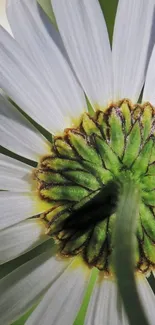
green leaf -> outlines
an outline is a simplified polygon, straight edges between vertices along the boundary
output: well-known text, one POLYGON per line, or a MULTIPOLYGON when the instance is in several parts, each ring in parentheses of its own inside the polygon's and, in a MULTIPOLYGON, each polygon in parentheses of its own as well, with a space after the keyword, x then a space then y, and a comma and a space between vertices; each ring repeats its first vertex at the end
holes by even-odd
POLYGON ((144 190, 142 193, 142 198, 145 204, 147 205, 154 206, 155 204, 155 191, 145 192, 144 190))
POLYGON ((111 178, 113 177, 111 172, 105 168, 103 167, 101 167, 89 162, 82 162, 83 167, 87 170, 94 175, 101 185, 104 184, 106 184, 109 180, 113 179, 111 178))
POLYGON ((147 173, 149 175, 155 175, 155 164, 153 164, 149 166, 147 173))
MULTIPOLYGON (((149 208, 149 207, 146 206, 142 203, 141 202, 140 208, 140 212, 141 220, 143 227, 145 230, 148 236, 153 240, 154 240, 155 236, 155 221, 154 216, 152 212, 149 208)), ((143 246, 144 248, 145 244, 145 242, 143 246)), ((154 250, 153 247, 152 249, 154 250)))
POLYGON ((116 12, 118 1, 119 0, 109 0, 107 1, 103 0, 99 0, 102 10, 104 13, 104 15, 106 22, 108 30, 109 36, 111 42, 112 44, 112 38, 114 26, 114 23, 116 12))
POLYGON ((97 125, 94 121, 88 114, 84 114, 83 117, 82 122, 82 126, 86 134, 89 136, 93 134, 96 134, 101 136, 101 133, 97 125))
POLYGON ((46 168, 51 168, 52 170, 59 171, 63 171, 67 169, 74 170, 79 169, 77 170, 82 169, 82 165, 78 162, 73 160, 59 158, 47 157, 42 162, 42 166, 46 168))
POLYGON ((146 173, 148 166, 152 150, 153 145, 153 141, 151 138, 144 146, 135 162, 132 167, 132 171, 133 170, 135 175, 139 176, 146 173))
POLYGON ((72 254, 76 253, 77 254, 81 248, 88 238, 90 231, 88 231, 81 234, 81 232, 78 232, 70 238, 71 239, 67 242, 62 251, 63 254, 72 254))
POLYGON ((37 0, 38 2, 44 10, 47 15, 51 20, 51 21, 56 28, 57 26, 53 10, 51 5, 51 1, 49 0, 37 0))
POLYGON ((53 186, 50 188, 45 188, 40 190, 41 195, 45 198, 47 198, 51 200, 57 200, 59 201, 64 200, 76 202, 77 200, 77 202, 89 194, 89 192, 85 189, 79 186, 75 186, 69 185, 63 186, 59 185, 57 186, 53 186))
POLYGON ((151 259, 152 262, 155 263, 155 250, 153 249, 152 248, 152 243, 148 236, 145 235, 144 238, 144 246, 143 244, 144 253, 146 257, 146 258, 151 259))
POLYGON ((96 281, 97 279, 98 274, 98 270, 97 269, 93 269, 91 275, 91 276, 86 292, 82 303, 81 306, 80 310, 75 320, 73 325, 83 325, 84 323, 84 321, 90 298, 91 295, 96 281))
POLYGON ((47 184, 51 184, 49 183, 56 184, 62 184, 70 182, 68 181, 64 178, 62 174, 56 173, 57 172, 48 171, 41 169, 43 170, 38 170, 36 173, 37 178, 38 180, 46 183, 47 184))
POLYGON ((142 178, 142 186, 143 190, 144 190, 148 191, 147 190, 151 191, 155 189, 155 175, 148 175, 142 178))
POLYGON ((116 109, 113 109, 109 119, 110 131, 110 143, 111 147, 116 154, 120 157, 122 156, 124 149, 124 135, 122 127, 122 123, 120 118, 119 115, 117 115, 116 109))
POLYGON ((140 149, 141 140, 140 127, 138 122, 136 122, 133 127, 128 137, 127 138, 127 142, 123 159, 123 163, 128 167, 132 166, 131 165, 137 157, 140 149))
POLYGON ((100 186, 100 185, 96 178, 91 174, 87 172, 83 171, 66 171, 63 173, 65 177, 69 177, 67 178, 72 181, 72 182, 80 185, 91 190, 97 190, 100 186))
POLYGON ((56 138, 54 142, 54 144, 58 153, 63 156, 70 158, 68 159, 72 158, 76 158, 77 157, 71 146, 66 142, 65 143, 64 139, 58 138, 56 138))
POLYGON ((97 136, 95 136, 96 145, 99 152, 102 158, 106 168, 110 170, 110 171, 116 175, 118 175, 117 174, 119 170, 121 165, 116 155, 109 146, 104 140, 97 136))
POLYGON ((99 222, 95 227, 92 234, 88 244, 87 247, 86 254, 86 258, 90 264, 93 263, 93 262, 99 255, 105 239, 107 235, 107 220, 105 221, 106 220, 99 222))
POLYGON ((79 156, 83 158, 83 159, 98 165, 101 166, 102 166, 102 161, 99 155, 97 154, 95 149, 88 143, 87 139, 82 136, 82 134, 72 131, 70 131, 69 134, 69 140, 71 144, 75 149, 79 155, 79 156))
POLYGON ((124 101, 121 106, 120 108, 124 117, 125 123, 125 128, 126 134, 128 134, 130 130, 131 126, 131 114, 130 112, 128 103, 124 101))
POLYGON ((150 159, 149 163, 150 161, 150 164, 155 162, 155 143, 154 141, 151 155, 150 159))
POLYGON ((141 120, 143 127, 143 142, 145 142, 148 137, 149 136, 151 132, 152 122, 152 109, 150 105, 147 105, 144 109, 143 114, 141 120))

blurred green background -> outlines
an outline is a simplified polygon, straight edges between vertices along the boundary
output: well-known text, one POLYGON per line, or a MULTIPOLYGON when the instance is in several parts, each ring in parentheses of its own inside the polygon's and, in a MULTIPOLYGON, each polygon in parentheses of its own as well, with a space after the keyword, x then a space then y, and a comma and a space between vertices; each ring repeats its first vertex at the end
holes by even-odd
MULTIPOLYGON (((37 248, 12 262, 10 262, 0 267, 0 278, 4 277, 4 276, 23 263, 30 259, 34 256, 38 254, 49 246, 51 245, 51 241, 49 239, 48 243, 43 244, 42 246, 37 248)), ((115 16, 118 0, 100 0, 100 4, 102 8, 107 25, 110 41, 112 41, 112 38, 114 23, 115 16)), ((90 293, 92 291, 95 280, 97 273, 96 269, 94 271, 91 278, 88 289, 84 298, 84 300, 80 311, 75 321, 74 325, 82 325, 85 317, 86 311, 88 304, 90 293)), ((44 10, 50 18, 51 22, 55 24, 55 19, 52 10, 50 2, 50 0, 38 0, 39 4, 40 3, 44 10)), ((33 309, 32 309, 17 321, 12 324, 13 325, 23 325, 31 312, 32 312, 33 309)))

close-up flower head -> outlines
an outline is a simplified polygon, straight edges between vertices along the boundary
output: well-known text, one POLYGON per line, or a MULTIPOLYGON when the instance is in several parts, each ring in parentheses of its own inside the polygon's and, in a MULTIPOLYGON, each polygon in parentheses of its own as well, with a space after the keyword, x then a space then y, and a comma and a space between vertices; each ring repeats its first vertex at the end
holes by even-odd
POLYGON ((155 170, 155 0, 118 0, 113 32, 112 41, 110 41, 103 8, 98 0, 51 0, 51 8, 54 14, 55 25, 36 0, 0 0, 0 189, 0 325, 155 325, 155 170), (83 317, 79 316, 83 309, 83 317))

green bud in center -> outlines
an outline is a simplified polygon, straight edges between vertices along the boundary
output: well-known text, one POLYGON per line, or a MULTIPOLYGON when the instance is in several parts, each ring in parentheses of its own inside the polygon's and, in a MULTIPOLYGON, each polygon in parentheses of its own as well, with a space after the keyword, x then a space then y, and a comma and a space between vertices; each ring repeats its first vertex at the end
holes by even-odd
POLYGON ((150 270, 155 264, 155 254, 154 250, 155 236, 155 140, 154 128, 155 121, 153 108, 148 104, 131 106, 127 100, 124 101, 107 109, 105 112, 97 111, 93 117, 86 113, 82 117, 79 127, 72 129, 65 129, 63 136, 55 137, 50 155, 43 158, 35 172, 36 177, 38 184, 39 194, 41 199, 51 202, 51 209, 47 211, 41 216, 47 224, 48 234, 54 237, 60 245, 60 251, 62 255, 69 256, 80 254, 89 266, 94 266, 101 270, 108 272, 112 271, 111 258, 114 249, 113 242, 113 236, 115 224, 115 214, 119 188, 120 184, 126 176, 130 174, 134 181, 139 184, 141 197, 140 212, 136 237, 137 241, 136 262, 135 268, 143 272, 150 270))

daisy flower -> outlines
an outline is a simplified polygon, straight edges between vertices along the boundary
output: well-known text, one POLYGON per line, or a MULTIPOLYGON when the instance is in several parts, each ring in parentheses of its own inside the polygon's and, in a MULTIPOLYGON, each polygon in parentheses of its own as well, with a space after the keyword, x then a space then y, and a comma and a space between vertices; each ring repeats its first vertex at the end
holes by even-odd
POLYGON ((0 145, 16 154, 13 159, 1 153, 0 158, 0 263, 3 264, 20 256, 53 238, 55 243, 36 256, 30 255, 29 260, 4 277, 0 281, 0 311, 1 325, 10 324, 36 304, 37 305, 25 325, 59 325, 63 324, 72 325, 80 308, 93 269, 97 270, 96 280, 89 304, 84 325, 118 324, 123 325, 129 324, 117 287, 112 260, 112 255, 115 250, 113 239, 116 218, 117 188, 124 178, 130 176, 140 187, 140 202, 136 241, 135 273, 139 295, 149 321, 153 325, 155 317, 155 297, 146 277, 154 273, 155 259, 154 245, 155 241, 155 193, 154 189, 155 175, 155 81, 154 14, 155 6, 153 0, 119 0, 115 22, 112 51, 110 45, 106 25, 98 0, 51 0, 58 27, 58 31, 49 22, 35 0, 7 0, 7 15, 14 38, 4 29, 0 27, 0 87, 12 101, 0 95, 0 145), (108 184, 113 184, 113 191, 108 193, 108 184), (17 155, 27 159, 22 162, 17 159, 17 155), (107 188, 107 196, 100 195, 107 188), (40 132, 42 126, 46 132, 40 132), (49 135, 53 135, 51 142, 49 135))

